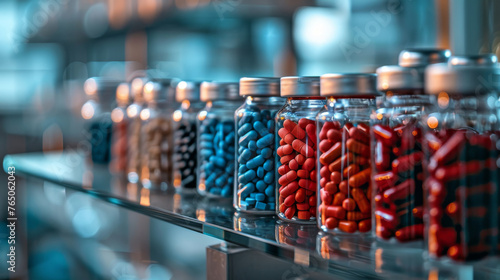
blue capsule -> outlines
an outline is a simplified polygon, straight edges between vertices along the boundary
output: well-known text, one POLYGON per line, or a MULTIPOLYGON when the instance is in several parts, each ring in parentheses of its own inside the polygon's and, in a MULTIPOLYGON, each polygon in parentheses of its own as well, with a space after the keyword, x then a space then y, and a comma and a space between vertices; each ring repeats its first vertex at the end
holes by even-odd
POLYGON ((267 171, 272 171, 274 166, 274 163, 272 159, 268 159, 263 165, 264 170, 267 171))
POLYGON ((225 183, 226 185, 227 180, 227 176, 222 176, 218 178, 215 181, 215 185, 220 188, 224 187, 225 183))
POLYGON ((224 168, 226 164, 226 160, 222 157, 216 156, 211 156, 209 160, 215 164, 215 166, 222 168, 224 168))
POLYGON ((257 193, 255 196, 255 200, 261 202, 265 200, 266 198, 266 196, 262 193, 257 193))
POLYGON ((231 197, 232 191, 231 193, 232 188, 228 185, 226 185, 221 191, 220 195, 224 197, 231 197))
POLYGON ((252 183, 247 183, 242 189, 240 193, 240 194, 242 198, 246 198, 246 197, 251 195, 255 190, 255 185, 252 183))
POLYGON ((248 170, 243 174, 238 177, 240 178, 238 178, 241 183, 247 183, 253 180, 256 176, 256 172, 253 170, 248 170))
POLYGON ((264 171, 263 167, 259 166, 257 169, 257 172, 256 173, 258 178, 262 179, 263 178, 265 174, 265 169, 264 171))
POLYGON ((275 189, 273 186, 274 185, 267 185, 264 192, 268 197, 270 197, 274 195, 275 189))
POLYGON ((269 134, 269 132, 267 128, 262 122, 258 121, 256 122, 255 122, 253 126, 256 131, 261 135, 259 136, 264 136, 268 134, 269 134))
POLYGON ((257 202, 255 206, 255 208, 261 210, 265 210, 266 208, 266 203, 261 202, 257 202))
POLYGON ((256 141, 254 140, 250 140, 252 141, 249 141, 248 145, 248 149, 250 149, 252 151, 257 151, 258 147, 257 149, 256 141))
POLYGON ((246 204, 247 203, 249 203, 247 204, 251 206, 255 205, 256 201, 254 198, 248 197, 245 199, 246 204))
POLYGON ((257 141, 257 147, 262 148, 266 147, 273 144, 274 139, 274 135, 272 134, 268 134, 257 141))
POLYGON ((247 113, 244 113, 240 120, 239 120, 238 124, 239 126, 243 126, 244 124, 249 123, 252 121, 252 117, 251 114, 247 113))
POLYGON ((274 176, 273 172, 268 172, 264 177, 264 182, 268 183, 266 184, 271 184, 274 180, 274 176))
POLYGON ((247 146, 250 141, 253 140, 257 139, 258 135, 257 132, 256 132, 252 130, 243 136, 239 139, 239 145, 243 146, 247 146))
POLYGON ((245 124, 241 126, 238 130, 238 135, 241 136, 245 135, 245 134, 251 130, 252 130, 252 125, 249 123, 245 123, 245 124))
POLYGON ((265 190, 266 190, 268 186, 264 181, 261 180, 256 183, 256 187, 259 192, 265 192, 265 190))
POLYGON ((261 156, 265 158, 266 158, 266 159, 271 157, 273 153, 271 148, 263 148, 261 152, 260 153, 261 156))
POLYGON ((259 155, 248 161, 246 165, 248 167, 246 168, 252 169, 256 168, 261 165, 265 162, 265 158, 260 155, 259 155))
POLYGON ((238 159, 238 161, 240 164, 244 164, 251 158, 252 154, 250 150, 249 149, 245 149, 240 155, 238 159))
POLYGON ((248 169, 246 166, 247 165, 241 164, 240 164, 238 171, 239 174, 241 174, 249 170, 248 169))

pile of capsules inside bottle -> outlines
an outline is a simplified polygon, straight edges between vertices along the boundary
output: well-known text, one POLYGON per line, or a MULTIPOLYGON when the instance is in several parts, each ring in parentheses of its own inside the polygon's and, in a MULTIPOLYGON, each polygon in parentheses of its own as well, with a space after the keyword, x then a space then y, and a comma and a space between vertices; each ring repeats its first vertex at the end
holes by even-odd
MULTIPOLYGON (((380 67, 375 74, 327 74, 320 77, 244 78, 238 83, 179 83, 177 103, 164 105, 177 107, 162 108, 153 101, 147 104, 137 95, 127 109, 120 103, 127 116, 126 139, 118 143, 129 145, 128 164, 119 163, 138 183, 145 177, 156 183, 174 184, 176 191, 195 190, 201 195, 216 198, 232 198, 237 211, 257 215, 275 215, 284 222, 282 238, 292 240, 286 224, 317 224, 322 231, 340 236, 352 234, 365 235, 373 234, 380 243, 425 247, 432 258, 445 257, 461 261, 476 260, 500 253, 500 128, 497 84, 483 85, 499 74, 495 55, 451 57, 448 50, 406 50, 401 53, 398 65, 380 67), (146 149, 158 156, 137 160, 137 152, 146 149), (158 119, 167 122, 157 124, 161 130, 148 129, 158 119), (174 112, 172 117, 161 115, 165 112, 174 112), (148 119, 142 116, 149 107, 148 119), (137 137, 138 132, 146 135, 137 137)), ((115 147, 120 156, 124 156, 123 147, 115 147)))

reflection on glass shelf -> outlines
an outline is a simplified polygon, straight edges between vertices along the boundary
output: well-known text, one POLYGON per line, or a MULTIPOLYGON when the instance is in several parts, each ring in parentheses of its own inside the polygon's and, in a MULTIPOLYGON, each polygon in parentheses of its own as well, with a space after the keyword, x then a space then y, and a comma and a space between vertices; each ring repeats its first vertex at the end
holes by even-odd
MULTIPOLYGON (((437 262, 425 259, 425 253, 421 246, 393 244, 376 240, 369 235, 359 236, 342 234, 330 235, 319 233, 315 225, 299 225, 286 223, 273 216, 257 216, 235 212, 231 200, 215 200, 201 197, 193 193, 185 194, 158 191, 144 188, 138 184, 128 183, 125 178, 111 175, 106 166, 89 164, 84 158, 76 154, 66 152, 61 154, 42 153, 13 155, 7 156, 4 160, 4 169, 9 166, 15 166, 18 173, 36 177, 45 180, 45 194, 56 202, 61 194, 57 189, 63 187, 79 191, 77 203, 86 200, 81 198, 87 195, 99 198, 109 203, 124 207, 132 211, 162 220, 172 224, 243 246, 262 251, 280 258, 349 279, 367 278, 372 279, 460 279, 500 279, 500 262, 498 258, 491 258, 474 264, 455 264, 451 262, 437 262)), ((96 229, 85 225, 97 219, 101 228, 113 222, 98 220, 102 216, 83 207, 73 222, 83 236, 93 235, 96 229)))

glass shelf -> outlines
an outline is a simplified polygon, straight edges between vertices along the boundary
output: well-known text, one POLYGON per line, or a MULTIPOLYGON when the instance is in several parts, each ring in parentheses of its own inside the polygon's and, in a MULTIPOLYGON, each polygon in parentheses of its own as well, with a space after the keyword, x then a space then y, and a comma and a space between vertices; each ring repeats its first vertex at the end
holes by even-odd
POLYGON ((31 176, 75 190, 142 214, 235 244, 261 251, 276 257, 338 276, 347 278, 390 279, 397 277, 403 279, 500 279, 500 259, 492 258, 471 264, 456 264, 444 261, 439 262, 425 259, 425 253, 421 244, 408 244, 401 245, 378 241, 369 236, 330 235, 320 233, 315 225, 298 225, 285 223, 273 216, 259 216, 237 213, 232 206, 232 200, 216 200, 203 198, 195 194, 181 194, 146 189, 136 184, 128 183, 125 178, 111 174, 106 166, 92 165, 79 154, 67 151, 62 153, 41 153, 9 155, 4 158, 4 171, 9 166, 14 166, 18 175, 31 176))

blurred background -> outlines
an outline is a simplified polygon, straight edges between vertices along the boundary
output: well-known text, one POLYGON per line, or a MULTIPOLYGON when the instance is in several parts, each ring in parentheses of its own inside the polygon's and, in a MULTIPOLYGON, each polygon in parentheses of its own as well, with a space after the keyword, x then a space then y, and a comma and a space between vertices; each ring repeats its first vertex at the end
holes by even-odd
MULTIPOLYGON (((150 75, 177 77, 184 79, 236 81, 243 76, 321 75, 330 72, 369 72, 382 65, 396 64, 398 53, 405 47, 429 47, 450 48, 454 54, 500 53, 500 19, 494 16, 500 9, 500 2, 492 0, 469 1, 463 0, 189 0, 1 0, 0 8, 0 158, 7 154, 68 149, 76 147, 84 136, 82 106, 86 100, 83 84, 87 78, 95 76, 125 81, 137 70, 148 69, 150 75)), ((24 262, 20 265, 28 268, 31 279, 103 278, 130 279, 168 279, 175 274, 180 279, 204 279, 204 245, 217 243, 216 239, 194 237, 176 227, 160 230, 181 238, 196 239, 200 244, 200 259, 182 258, 181 272, 172 269, 173 264, 140 263, 141 257, 130 255, 130 239, 116 234, 117 230, 145 223, 145 235, 153 239, 175 240, 152 234, 154 227, 170 227, 110 205, 36 181, 24 181, 24 185, 43 185, 43 188, 25 188, 19 192, 34 192, 23 202, 27 223, 21 233, 28 242, 23 246, 24 262), (95 219, 99 220, 99 227, 90 232, 86 226, 73 221, 77 215, 83 215, 89 225, 95 219), (105 265, 94 263, 98 258, 112 260, 105 265), (51 275, 45 267, 50 264, 51 275)), ((156 248, 161 259, 178 259, 174 252, 190 255, 185 250, 166 243, 165 248, 156 248)), ((7 230, 0 225, 0 234, 6 238, 7 230)), ((0 182, 6 182, 5 174, 0 173, 0 182)), ((1 269, 0 276, 5 276, 6 269, 1 269)), ((5 202, 1 200, 0 207, 4 208, 5 202)), ((3 253, 0 262, 5 264, 3 253)))

